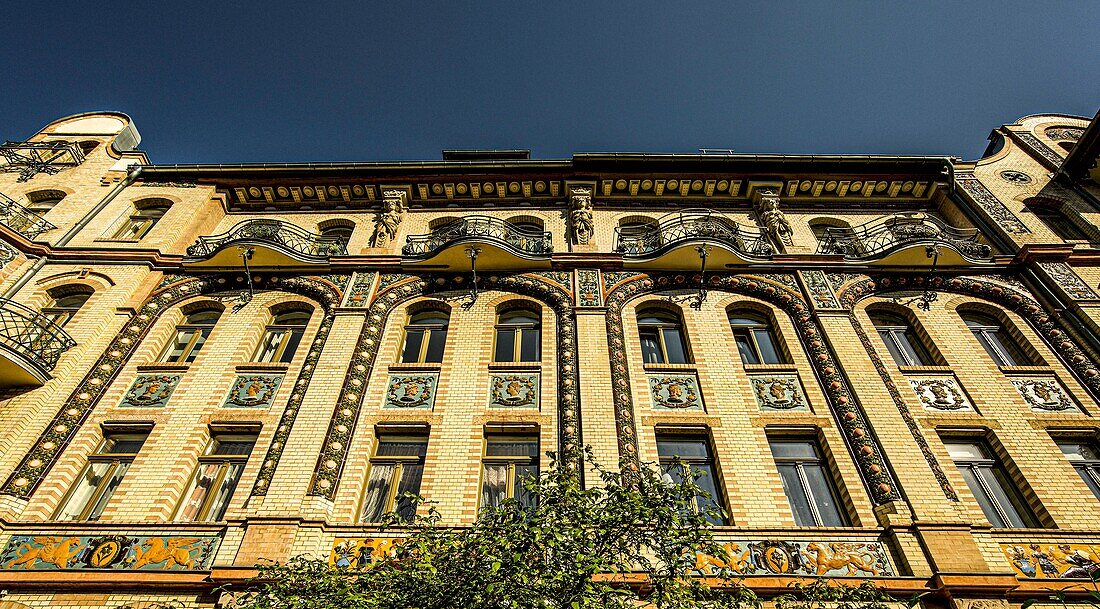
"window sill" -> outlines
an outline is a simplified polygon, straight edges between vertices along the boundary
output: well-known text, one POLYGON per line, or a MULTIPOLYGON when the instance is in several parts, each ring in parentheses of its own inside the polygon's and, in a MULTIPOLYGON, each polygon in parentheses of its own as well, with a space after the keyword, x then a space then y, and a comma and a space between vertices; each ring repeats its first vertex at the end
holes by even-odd
POLYGON ((684 364, 677 364, 662 363, 658 364, 643 364, 643 367, 646 372, 660 372, 687 371, 694 372, 697 368, 696 364, 692 363, 684 364))
POLYGON ((281 362, 253 362, 239 365, 234 369, 237 373, 260 372, 281 372, 285 373, 289 367, 289 363, 281 362))
POLYGON ((441 363, 394 363, 389 365, 388 370, 391 372, 397 371, 408 372, 422 371, 429 372, 438 372, 441 368, 441 363))
POLYGON ((744 368, 746 372, 797 372, 798 368, 795 364, 783 363, 779 363, 775 364, 745 364, 744 368))
POLYGON ((156 363, 152 364, 141 365, 137 367, 137 372, 141 373, 148 372, 186 372, 189 368, 189 364, 167 363, 156 363))
POLYGON ((535 370, 537 371, 542 369, 542 362, 491 362, 488 366, 488 370, 535 370))
POLYGON ((1005 375, 1022 374, 1033 374, 1038 373, 1051 374, 1055 371, 1050 366, 1042 365, 1030 365, 1028 366, 1003 366, 999 368, 1005 375))
POLYGON ((954 369, 950 366, 932 365, 907 365, 905 366, 898 366, 899 370, 904 374, 940 373, 952 373, 954 369))

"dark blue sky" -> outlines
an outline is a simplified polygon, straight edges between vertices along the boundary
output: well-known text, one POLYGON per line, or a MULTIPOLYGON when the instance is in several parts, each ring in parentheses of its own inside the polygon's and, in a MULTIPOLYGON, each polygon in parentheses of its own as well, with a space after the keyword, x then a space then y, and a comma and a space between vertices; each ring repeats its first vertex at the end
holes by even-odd
POLYGON ((530 147, 535 158, 561 158, 580 151, 648 151, 693 152, 700 148, 731 148, 740 152, 950 154, 975 159, 992 128, 1030 113, 1057 112, 1092 116, 1100 105, 1100 2, 1089 1, 1055 3, 1001 0, 996 2, 852 2, 835 9, 832 2, 749 3, 717 2, 485 2, 473 7, 454 1, 322 4, 271 1, 253 5, 191 2, 165 9, 160 2, 24 2, 5 8, 0 138, 23 139, 55 117, 102 108, 126 112, 135 119, 153 163, 335 160, 438 159, 441 148, 530 147))

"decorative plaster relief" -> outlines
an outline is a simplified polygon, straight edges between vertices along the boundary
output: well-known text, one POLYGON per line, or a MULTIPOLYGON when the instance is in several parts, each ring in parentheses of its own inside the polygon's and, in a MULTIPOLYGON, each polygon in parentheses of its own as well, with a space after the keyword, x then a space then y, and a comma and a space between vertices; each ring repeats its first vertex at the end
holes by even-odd
POLYGON ((697 379, 694 374, 647 374, 652 407, 659 409, 671 409, 682 410, 686 409, 703 410, 703 402, 697 379))
POLYGON ((204 571, 209 569, 221 541, 219 535, 198 535, 184 536, 162 535, 151 536, 103 535, 12 535, 0 556, 0 568, 7 570, 109 569, 114 570, 171 571, 204 571))
POLYGON ((973 406, 953 376, 938 376, 934 377, 909 377, 908 381, 927 410, 950 411, 974 411, 973 406))
POLYGON ((781 374, 773 375, 749 376, 751 381, 758 406, 762 410, 809 410, 809 406, 797 374, 781 374))
POLYGON ((156 375, 138 375, 118 406, 122 407, 164 407, 183 375, 178 374, 158 374, 156 375))
POLYGON ((602 295, 600 285, 600 271, 596 269, 580 269, 576 271, 577 275, 577 294, 578 306, 585 307, 597 307, 602 306, 602 295))
POLYGON ((972 174, 956 174, 956 180, 958 184, 974 201, 980 207, 1000 226, 1009 233, 1022 234, 1027 234, 1031 232, 1011 211, 972 174))
POLYGON ((1033 411, 1042 412, 1058 412, 1078 409, 1066 390, 1055 377, 1041 377, 1039 378, 1013 378, 1011 382, 1033 411))
POLYGON ((242 375, 237 377, 222 407, 269 408, 283 379, 283 375, 242 375))
POLYGON ((1094 578, 1100 575, 1100 545, 1086 544, 1053 544, 1047 543, 1017 544, 1001 543, 1001 549, 1018 578, 1056 578, 1063 579, 1080 578, 1085 579, 1094 578))
POLYGON ((821 309, 839 309, 840 307, 831 288, 824 272, 822 271, 801 271, 800 273, 815 307, 821 309))
POLYGON ((539 408, 539 373, 524 373, 522 374, 490 374, 490 392, 489 407, 515 408, 539 408))
POLYGON ((377 275, 377 272, 356 272, 354 282, 349 290, 346 302, 344 306, 351 308, 364 308, 369 305, 368 300, 371 288, 377 275))
POLYGON ((384 408, 422 408, 433 409, 434 403, 438 374, 394 374, 389 377, 384 408))
POLYGON ((1071 298, 1084 300, 1091 299, 1098 299, 1097 295, 1090 286, 1075 273, 1069 265, 1064 262, 1039 262, 1038 264, 1071 298))
POLYGON ((1016 135, 1025 146, 1031 148, 1033 152, 1037 153, 1047 161, 1055 168, 1061 164, 1063 156, 1048 146, 1031 133, 1014 131, 1013 134, 1016 135))

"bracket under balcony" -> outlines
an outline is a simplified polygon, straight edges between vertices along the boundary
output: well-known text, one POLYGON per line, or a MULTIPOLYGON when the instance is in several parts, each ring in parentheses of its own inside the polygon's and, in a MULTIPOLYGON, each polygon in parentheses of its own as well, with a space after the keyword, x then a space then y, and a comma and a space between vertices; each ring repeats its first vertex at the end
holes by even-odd
POLYGON ((29 240, 35 240, 41 233, 58 228, 38 214, 31 211, 0 192, 0 222, 12 230, 21 234, 29 240))
POLYGON ((39 173, 54 175, 64 169, 80 165, 84 160, 84 154, 78 143, 61 140, 48 140, 39 142, 17 141, 5 141, 0 147, 0 157, 4 162, 0 164, 0 171, 20 173, 17 182, 26 182, 39 173))
POLYGON ((63 353, 75 345, 75 341, 50 317, 11 300, 0 299, 0 389, 41 386, 51 378, 50 374, 63 353))
POLYGON ((920 212, 907 212, 885 216, 856 227, 829 227, 822 233, 817 254, 842 254, 846 260, 886 266, 928 266, 932 262, 927 253, 927 246, 936 246, 939 251, 937 263, 939 267, 989 263, 992 259, 992 247, 982 242, 980 232, 974 228, 960 228, 949 225, 933 215, 920 212))
POLYGON ((668 214, 653 224, 616 228, 615 250, 622 253, 624 265, 633 268, 657 268, 671 270, 698 270, 700 263, 699 246, 708 246, 708 264, 716 268, 766 260, 771 256, 773 250, 764 232, 757 227, 742 225, 723 215, 706 209, 687 209, 668 214))
POLYGON ((224 233, 200 237, 187 251, 183 263, 191 267, 233 269, 243 267, 243 259, 237 246, 253 249, 249 263, 250 268, 271 268, 306 267, 329 264, 329 257, 347 255, 346 244, 342 238, 318 235, 289 222, 271 219, 254 219, 240 222, 224 233))
POLYGON ((478 249, 476 264, 478 270, 517 270, 550 268, 550 262, 553 251, 551 232, 519 226, 498 218, 476 215, 470 215, 441 226, 426 234, 408 236, 402 250, 403 264, 443 270, 470 270, 471 260, 465 249, 472 246, 478 249))

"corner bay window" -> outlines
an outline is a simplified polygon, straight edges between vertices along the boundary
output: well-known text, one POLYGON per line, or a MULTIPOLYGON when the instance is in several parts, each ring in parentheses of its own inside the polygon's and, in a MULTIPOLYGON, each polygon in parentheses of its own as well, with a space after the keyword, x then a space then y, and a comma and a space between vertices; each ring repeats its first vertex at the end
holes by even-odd
MULTIPOLYGON (((693 436, 666 436, 657 438, 657 446, 659 459, 662 470, 677 484, 681 484, 687 475, 702 474, 695 479, 695 483, 706 496, 701 493, 696 498, 697 509, 701 512, 716 511, 720 514, 724 514, 721 498, 719 494, 715 464, 706 438, 693 436)), ((707 512, 707 521, 713 525, 724 525, 727 521, 722 517, 707 512)))
POLYGON ((537 478, 539 474, 538 441, 536 436, 493 435, 486 438, 485 453, 483 461, 483 481, 481 499, 481 507, 496 507, 507 499, 515 499, 521 508, 534 507, 535 498, 524 488, 523 481, 527 478, 537 478))
POLYGON ((385 513, 396 512, 404 521, 411 521, 415 515, 416 507, 414 503, 401 495, 405 493, 419 494, 424 470, 424 463, 428 441, 426 436, 382 436, 377 440, 374 456, 371 460, 370 470, 362 504, 361 521, 367 523, 381 522, 385 513))
POLYGON ((517 309, 502 313, 498 317, 495 332, 495 343, 494 362, 536 362, 541 361, 541 336, 539 315, 533 311, 526 309, 517 309))
POLYGON ((908 321, 899 315, 880 311, 870 313, 870 318, 887 349, 898 366, 929 366, 934 365, 933 359, 908 321))
POLYGON ((1026 355, 1023 349, 1007 331, 997 319, 989 315, 973 312, 965 312, 961 314, 965 323, 991 358, 1001 367, 1012 366, 1024 366, 1032 364, 1031 358, 1026 355))
POLYGON ((177 511, 176 520, 183 521, 218 521, 222 519, 256 441, 255 434, 227 434, 215 434, 209 443, 206 453, 199 457, 199 461, 190 486, 177 511))
POLYGON ((994 455, 989 446, 984 441, 964 440, 950 440, 943 443, 986 517, 995 528, 1019 528, 1039 526, 1037 519, 1014 484, 1006 469, 994 455))
POLYGON ((221 312, 207 309, 187 314, 183 323, 177 326, 175 337, 162 353, 160 361, 167 363, 190 363, 194 361, 220 316, 221 312))
POLYGON ((812 439, 770 439, 770 447, 797 526, 826 526, 839 527, 847 525, 847 521, 840 507, 835 486, 819 448, 812 439))
POLYGON ((286 363, 292 361, 295 351, 299 345, 310 317, 310 312, 301 310, 281 313, 275 316, 271 324, 267 326, 263 339, 259 345, 254 358, 255 362, 281 362, 286 363))
POLYGON ((58 520, 98 520, 112 495, 117 488, 148 436, 148 430, 138 432, 105 432, 103 440, 95 452, 88 457, 88 463, 55 517, 58 520))
POLYGON ((743 364, 749 365, 756 364, 774 364, 783 363, 784 359, 773 334, 769 324, 763 315, 750 311, 740 310, 729 312, 729 321, 738 349, 743 364))
POLYGON ((1093 494, 1100 500, 1100 450, 1095 443, 1080 441, 1063 440, 1058 442, 1058 446, 1093 494))
POLYGON ((442 362, 449 322, 449 317, 447 313, 442 311, 433 310, 417 313, 411 316, 405 328, 405 341, 401 357, 402 363, 438 363, 442 362))
POLYGON ((673 312, 662 309, 650 308, 638 311, 638 325, 643 357, 643 361, 648 364, 681 364, 688 363, 688 353, 679 316, 673 312))

